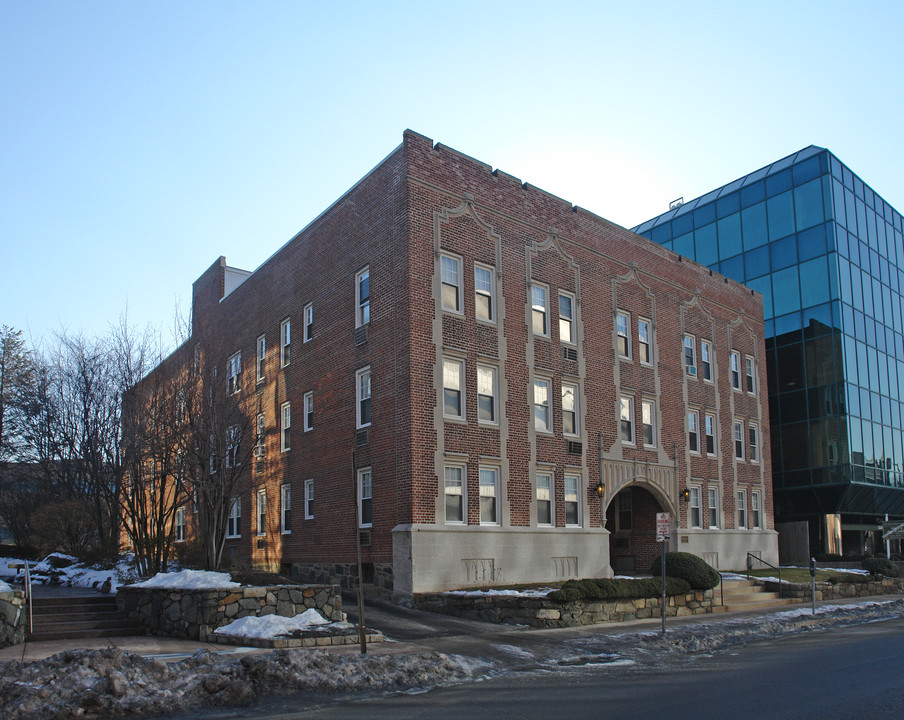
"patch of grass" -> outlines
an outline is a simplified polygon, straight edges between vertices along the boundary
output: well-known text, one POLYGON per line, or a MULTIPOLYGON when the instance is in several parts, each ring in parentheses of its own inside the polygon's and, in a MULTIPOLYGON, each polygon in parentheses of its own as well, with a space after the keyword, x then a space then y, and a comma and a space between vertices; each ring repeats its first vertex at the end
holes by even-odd
MULTIPOLYGON (((868 575, 827 570, 816 568, 816 581, 821 582, 840 583, 844 582, 861 583, 870 580, 868 575)), ((809 570, 805 568, 782 568, 781 572, 782 580, 793 583, 809 583, 811 579, 809 570)), ((778 570, 768 568, 766 569, 751 570, 749 574, 752 577, 778 577, 778 570)), ((740 571, 736 573, 744 577, 748 574, 744 571, 740 571)))

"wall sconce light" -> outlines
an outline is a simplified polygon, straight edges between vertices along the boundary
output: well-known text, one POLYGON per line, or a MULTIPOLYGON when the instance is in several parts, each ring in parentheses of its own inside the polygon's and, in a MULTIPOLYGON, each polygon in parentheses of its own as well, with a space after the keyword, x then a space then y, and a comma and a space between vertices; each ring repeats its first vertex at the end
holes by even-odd
POLYGON ((603 495, 605 491, 605 487, 602 481, 598 481, 596 488, 596 492, 598 497, 602 498, 603 495))
POLYGON ((680 496, 681 500, 685 502, 689 502, 690 496, 690 491, 687 487, 685 489, 681 491, 680 496))

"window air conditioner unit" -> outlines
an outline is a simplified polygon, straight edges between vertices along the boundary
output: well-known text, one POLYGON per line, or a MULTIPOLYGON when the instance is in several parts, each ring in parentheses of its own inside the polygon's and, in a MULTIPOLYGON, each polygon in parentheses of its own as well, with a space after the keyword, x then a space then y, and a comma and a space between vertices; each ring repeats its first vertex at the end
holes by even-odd
POLYGON ((687 366, 687 374, 692 376, 696 376, 697 374, 697 370, 696 366, 687 366))

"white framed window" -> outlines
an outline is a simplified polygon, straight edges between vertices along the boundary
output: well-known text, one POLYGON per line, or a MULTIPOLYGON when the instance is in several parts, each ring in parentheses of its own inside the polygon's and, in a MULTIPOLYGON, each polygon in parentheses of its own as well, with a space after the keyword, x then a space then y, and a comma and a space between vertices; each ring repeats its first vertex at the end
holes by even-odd
POLYGON ((241 389, 241 351, 231 356, 227 361, 227 395, 231 395, 237 392, 241 389))
POLYGON ((706 340, 701 340, 701 374, 704 381, 712 382, 712 346, 710 342, 706 340))
POLYGON ((549 526, 554 525, 554 498, 552 476, 550 473, 536 473, 536 487, 537 525, 549 526))
POLYGON ((562 411, 563 433, 572 436, 579 436, 581 431, 580 426, 579 403, 579 388, 577 384, 563 382, 561 387, 562 397, 562 411))
POLYGON ((291 320, 287 318, 280 323, 280 366, 283 368, 289 365, 291 360, 291 320))
POLYGON ((314 479, 307 479, 304 484, 305 492, 305 519, 314 519, 314 479))
POLYGON ((743 423, 739 421, 735 421, 733 424, 734 449, 735 459, 744 460, 744 448, 743 427, 743 423))
POLYGON ((710 529, 716 529, 720 527, 720 517, 719 492, 717 488, 713 487, 708 487, 708 503, 709 525, 710 529))
POLYGON ((549 380, 543 379, 535 379, 533 384, 534 404, 534 420, 535 430, 539 432, 552 432, 552 421, 550 409, 550 384, 549 380))
POLYGON ((645 319, 638 319, 638 343, 639 361, 643 364, 647 365, 652 364, 652 352, 651 325, 650 321, 645 319))
POLYGON ((752 356, 748 355, 745 358, 745 373, 746 389, 748 393, 755 394, 755 383, 754 360, 752 356))
POLYGON ((734 390, 741 390, 740 369, 740 354, 733 350, 730 355, 730 373, 731 385, 734 390))
POLYGON ((462 312, 461 291, 461 259, 445 253, 441 255, 441 296, 443 309, 458 313, 462 312))
POLYGON ((762 512, 761 493, 757 490, 751 490, 751 529, 762 529, 762 512))
POLYGON ((576 340, 574 329, 574 298, 571 294, 560 291, 558 296, 559 318, 559 336, 560 342, 571 344, 575 344, 576 340))
POLYGON ((620 357, 629 359, 631 346, 629 332, 629 326, 630 320, 628 314, 618 311, 616 315, 617 352, 620 357))
POLYGON ((266 344, 265 335, 262 335, 257 338, 256 347, 256 380, 260 382, 264 380, 265 376, 266 344))
POLYGON ((184 542, 186 538, 186 514, 184 506, 181 506, 176 509, 174 517, 174 541, 178 543, 184 542))
POLYGON ((291 522, 291 486, 289 483, 281 485, 280 490, 281 527, 281 534, 291 534, 292 529, 291 522))
POLYGON ((698 415, 696 411, 689 411, 687 414, 688 438, 688 446, 691 453, 699 453, 699 436, 698 415))
POLYGON ((460 419, 465 419, 464 374, 464 361, 447 358, 443 358, 443 413, 445 418, 460 419))
POLYGON ((291 414, 291 406, 289 402, 281 404, 280 417, 281 417, 280 432, 280 450, 283 452, 290 450, 291 445, 290 440, 291 414))
POLYGON ((356 327, 360 327, 369 323, 370 315, 369 268, 364 268, 356 274, 355 278, 356 306, 356 327))
POLYGON ((303 395, 304 407, 304 432, 312 431, 314 416, 313 391, 308 391, 303 395))
POLYGON ((372 473, 370 468, 358 469, 358 497, 359 527, 364 528, 371 527, 373 518, 372 509, 372 473))
POLYGON ((475 264, 474 272, 475 282, 475 312, 477 319, 495 323, 495 269, 484 265, 475 264))
POLYGON ((193 372, 196 377, 200 371, 201 357, 201 347, 199 343, 194 346, 193 372))
POLYGON ((464 524, 466 516, 465 509, 466 505, 464 477, 465 471, 464 466, 450 465, 444 467, 444 491, 445 523, 464 524))
POLYGON ((705 450, 708 455, 716 455, 716 450, 715 419, 715 415, 707 412, 704 416, 705 446, 705 450))
POLYGON ((266 534, 267 518, 267 502, 266 491, 265 489, 257 490, 256 497, 257 536, 261 536, 266 534))
POLYGON ((499 525, 498 505, 499 489, 499 469, 495 467, 479 467, 479 506, 480 524, 499 525))
POLYGON ((303 309, 303 320, 304 324, 303 343, 306 343, 312 340, 313 336, 313 303, 307 303, 303 309))
POLYGON ((633 527, 633 492, 631 487, 623 489, 617 496, 617 511, 615 517, 617 531, 630 531, 633 527))
POLYGON ((749 460, 754 463, 759 462, 759 439, 758 426, 755 424, 749 424, 748 441, 748 452, 749 460))
POLYGON ((259 413, 256 418, 256 428, 255 441, 254 456, 257 458, 263 458, 265 454, 265 417, 264 413, 259 413))
POLYGON ((356 425, 359 429, 371 425, 371 375, 370 368, 366 367, 356 372, 356 425))
POLYGON ((227 520, 226 538, 236 538, 240 537, 241 509, 241 497, 237 496, 231 499, 227 520))
POLYGON ((565 521, 565 526, 581 526, 580 497, 579 491, 580 483, 580 477, 576 475, 572 475, 566 474, 564 478, 564 499, 565 521))
POLYGON ((655 403, 651 400, 642 400, 642 421, 643 441, 645 446, 650 447, 656 447, 655 423, 656 419, 655 403))
POLYGON ((738 490, 736 495, 737 525, 737 529, 745 529, 747 526, 747 498, 746 491, 742 490, 738 490))
POLYGON ((684 335, 684 358, 686 374, 693 377, 697 376, 696 354, 695 343, 695 338, 690 335, 684 335))
POLYGON ((634 399, 628 396, 621 396, 619 403, 620 436, 622 443, 634 444, 635 440, 634 433, 634 399))
POLYGON ((549 336, 548 311, 548 292, 546 287, 541 285, 533 284, 531 288, 532 320, 532 329, 534 334, 545 336, 549 336))
POLYGON ((238 425, 233 425, 227 428, 226 468, 232 468, 240 464, 240 429, 238 425))
POLYGON ((498 420, 497 385, 497 369, 491 366, 483 365, 477 365, 478 419, 480 423, 496 424, 498 420))
POLYGON ((689 513, 688 511, 689 525, 692 528, 702 528, 702 507, 701 488, 697 486, 689 486, 689 513))

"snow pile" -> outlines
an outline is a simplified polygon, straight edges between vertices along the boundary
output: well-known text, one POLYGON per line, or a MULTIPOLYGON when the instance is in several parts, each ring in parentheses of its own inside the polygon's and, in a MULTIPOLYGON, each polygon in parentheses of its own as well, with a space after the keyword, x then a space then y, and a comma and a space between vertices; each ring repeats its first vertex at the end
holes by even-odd
POLYGON ((335 628, 344 628, 353 627, 349 622, 331 622, 323 617, 316 609, 311 608, 293 617, 286 617, 274 615, 258 616, 250 616, 238 619, 229 624, 216 629, 214 633, 249 638, 271 638, 289 636, 294 632, 319 631, 328 631, 335 628))
MULTIPOLYGON (((94 589, 99 589, 109 580, 111 593, 116 593, 120 585, 127 579, 137 577, 132 566, 132 556, 126 556, 120 559, 114 567, 97 565, 91 566, 78 562, 76 558, 60 553, 51 553, 39 562, 29 561, 30 576, 32 584, 45 584, 94 589)), ((0 575, 14 576, 17 584, 25 584, 25 570, 12 571, 8 565, 25 562, 21 560, 4 558, 0 560, 0 575)))
POLYGON ((18 572, 10 567, 11 564, 17 564, 23 562, 22 560, 12 558, 0 557, 0 578, 13 578, 16 574, 18 572))
POLYGON ((11 592, 12 588, 5 582, 1 580, 0 581, 0 593, 11 592))
POLYGON ((399 655, 341 655, 312 650, 280 650, 237 658, 198 650, 193 656, 171 665, 112 648, 88 651, 67 651, 35 663, 0 662, 0 716, 10 719, 39 718, 50 720, 75 717, 108 717, 156 714, 167 715, 201 706, 246 705, 259 695, 297 692, 338 693, 380 689, 422 688, 469 678, 469 671, 449 657, 438 653, 399 655))
POLYGON ((446 595, 461 597, 481 597, 496 596, 519 597, 544 597, 555 588, 549 587, 543 587, 539 588, 530 588, 521 590, 501 589, 475 590, 461 590, 447 591, 442 594, 446 595))
POLYGON ((130 587, 190 590, 188 589, 214 590, 235 588, 241 585, 232 581, 228 573, 208 571, 183 570, 178 572, 168 573, 158 573, 152 578, 143 582, 135 583, 130 587))

